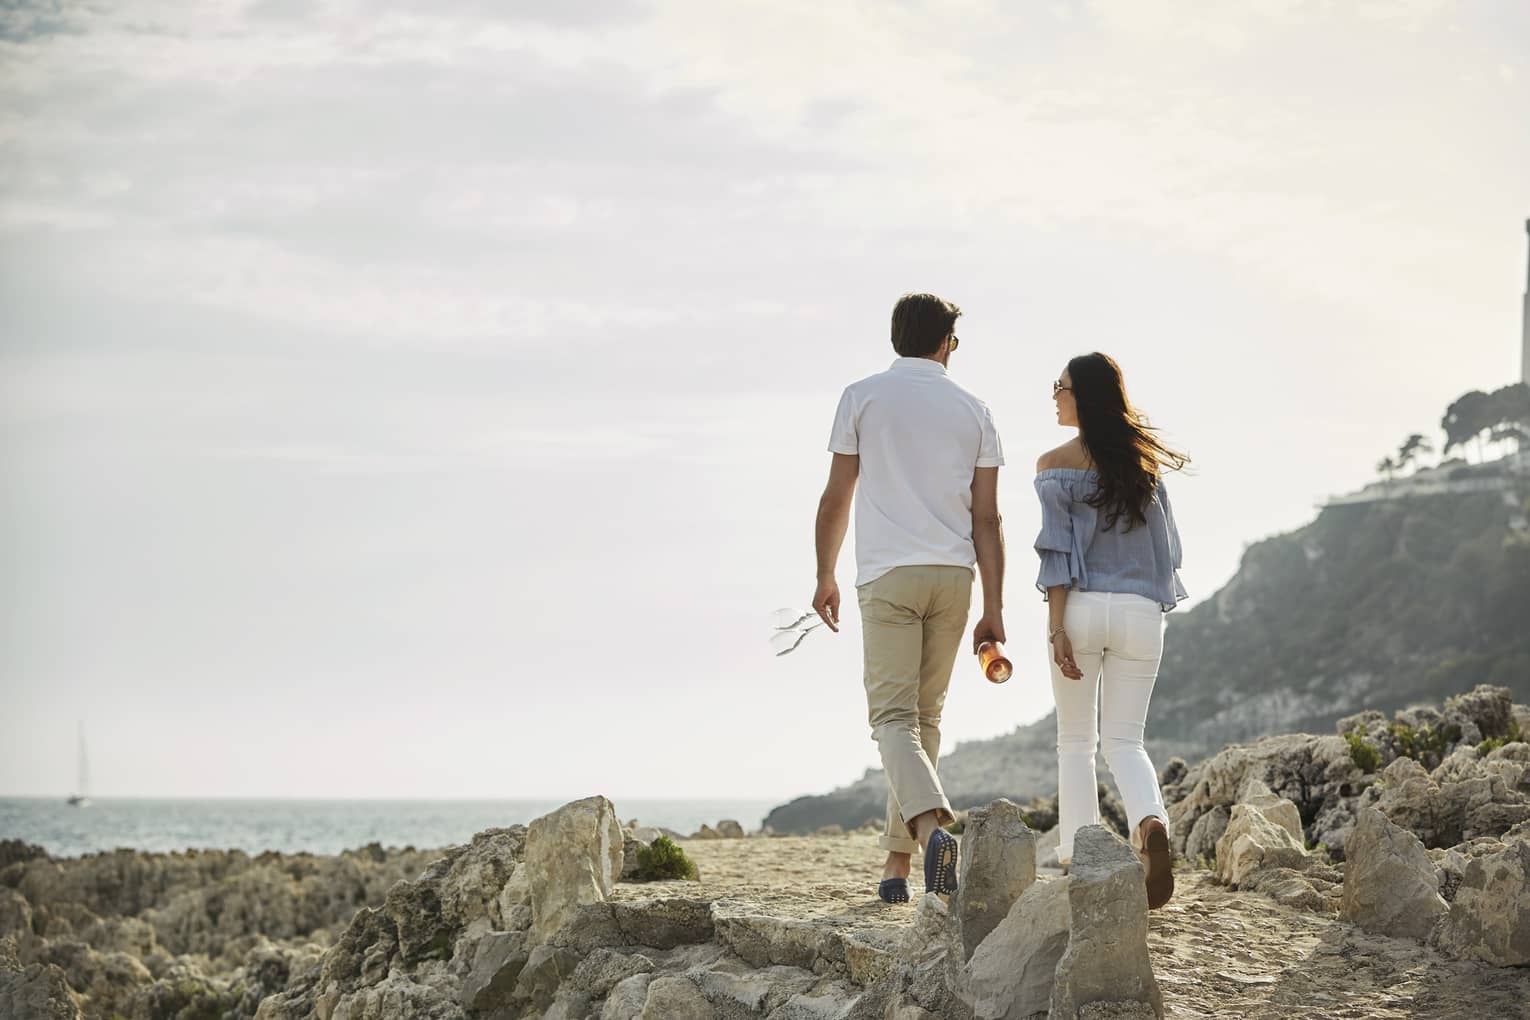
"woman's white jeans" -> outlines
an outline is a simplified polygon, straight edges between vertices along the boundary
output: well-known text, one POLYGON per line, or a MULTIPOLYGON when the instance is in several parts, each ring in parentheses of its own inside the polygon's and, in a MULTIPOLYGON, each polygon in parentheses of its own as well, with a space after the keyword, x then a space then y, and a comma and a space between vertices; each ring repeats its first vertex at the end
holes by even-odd
POLYGON ((1082 679, 1068 679, 1052 661, 1051 674, 1057 713, 1059 780, 1059 860, 1070 861, 1077 828, 1100 822, 1095 761, 1097 744, 1102 742, 1105 759, 1117 783, 1133 836, 1142 819, 1155 815, 1168 824, 1157 775, 1143 744, 1146 717, 1162 654, 1164 615, 1157 601, 1131 594, 1069 591, 1063 620, 1082 679))

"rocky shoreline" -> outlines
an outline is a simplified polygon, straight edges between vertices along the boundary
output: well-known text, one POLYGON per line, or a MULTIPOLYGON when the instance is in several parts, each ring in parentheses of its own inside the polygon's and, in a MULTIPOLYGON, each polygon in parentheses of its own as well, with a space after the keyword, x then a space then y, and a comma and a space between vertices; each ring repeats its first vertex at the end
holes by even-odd
POLYGON ((661 833, 621 823, 604 797, 574 802, 529 825, 490 830, 446 851, 363 849, 329 857, 229 852, 113 853, 60 861, 17 841, 0 842, 0 1016, 117 1020, 466 1020, 470 1018, 873 1018, 1073 1016, 1530 1016, 1530 711, 1501 688, 1480 687, 1435 707, 1348 717, 1333 736, 1285 735, 1229 747, 1194 765, 1170 760, 1162 776, 1182 868, 1171 907, 1148 913, 1136 856, 1105 827, 1081 832, 1069 877, 1047 867, 1049 838, 1026 825, 1037 816, 1002 799, 968 814, 962 834, 962 890, 948 905, 933 896, 900 908, 879 904, 872 889, 881 855, 872 833, 766 838, 720 824, 680 843, 700 868, 699 881, 632 882, 634 849, 661 833))

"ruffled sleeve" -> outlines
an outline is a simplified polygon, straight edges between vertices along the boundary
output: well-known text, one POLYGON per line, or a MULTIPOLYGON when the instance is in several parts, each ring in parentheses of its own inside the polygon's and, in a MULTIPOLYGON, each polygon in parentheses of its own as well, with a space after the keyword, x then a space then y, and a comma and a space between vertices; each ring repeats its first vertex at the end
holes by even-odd
POLYGON ((1160 481, 1157 490, 1157 496, 1166 519, 1172 566, 1177 570, 1183 567, 1183 556, 1180 538, 1166 486, 1160 481))
POLYGON ((1182 582, 1178 572, 1183 567, 1183 553, 1181 540, 1173 512, 1166 485, 1160 480, 1157 490, 1157 497, 1164 516, 1167 531, 1173 588, 1176 602, 1188 598, 1188 594, 1182 582))
POLYGON ((1079 554, 1071 511, 1073 497, 1067 482, 1061 478, 1038 476, 1035 485, 1041 505, 1041 529, 1035 542, 1035 549, 1040 559, 1040 568, 1036 584, 1045 597, 1048 588, 1058 585, 1076 587, 1083 581, 1083 559, 1079 554))

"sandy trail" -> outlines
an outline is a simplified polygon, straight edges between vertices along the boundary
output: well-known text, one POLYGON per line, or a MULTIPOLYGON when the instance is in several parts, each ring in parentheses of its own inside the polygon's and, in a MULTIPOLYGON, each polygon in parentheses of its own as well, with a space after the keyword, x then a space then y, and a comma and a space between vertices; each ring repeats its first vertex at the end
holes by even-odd
MULTIPOLYGON (((1180 871, 1176 899, 1166 908, 1151 914, 1149 947, 1170 1018, 1240 1017, 1244 1020, 1438 1018, 1485 1020, 1530 1020, 1530 972, 1448 960, 1419 943, 1371 935, 1334 917, 1287 909, 1256 893, 1235 892, 1216 885, 1205 871, 1180 871)), ((682 844, 701 870, 700 883, 622 884, 617 891, 618 900, 672 895, 749 902, 761 912, 893 936, 910 921, 914 905, 887 906, 874 897, 884 855, 872 834, 854 833, 847 836, 728 840, 691 840, 682 844)), ((913 890, 923 888, 916 856, 913 890)))

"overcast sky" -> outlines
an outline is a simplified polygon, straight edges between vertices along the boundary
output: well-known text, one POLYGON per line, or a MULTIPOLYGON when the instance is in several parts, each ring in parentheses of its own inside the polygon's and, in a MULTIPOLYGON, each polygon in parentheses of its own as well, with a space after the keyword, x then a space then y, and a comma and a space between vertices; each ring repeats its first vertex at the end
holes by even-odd
MULTIPOLYGON (((7 4, 0 29, 0 794, 63 794, 74 784, 75 720, 85 720, 97 795, 787 797, 843 784, 878 760, 865 720, 857 620, 777 661, 766 650, 769 611, 812 597, 812 518, 830 458, 824 447, 841 387, 890 363, 886 321, 899 293, 929 289, 964 306, 952 374, 992 405, 1010 463, 999 482, 1010 556, 1007 620, 1017 679, 995 689, 961 658, 947 707, 946 744, 1002 733, 1051 709, 1032 541, 1039 521, 1030 479, 1037 454, 1069 437, 1052 420, 1049 385, 1072 354, 1098 348, 1118 357, 1135 399, 1195 461, 1195 476, 1173 480, 1191 592, 1205 598, 1231 577, 1245 543, 1304 524, 1325 494, 1357 488, 1410 431, 1433 432, 1450 398, 1517 379, 1530 171, 1530 8, 1519 0, 939 2, 175 3, 7 4)), ((850 544, 839 574, 853 608, 850 544)))

